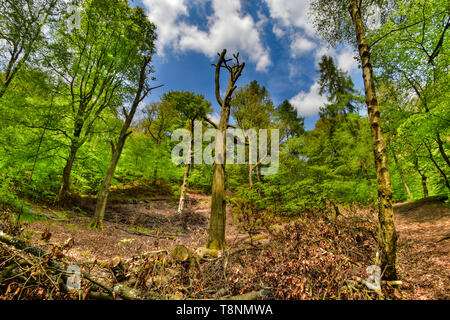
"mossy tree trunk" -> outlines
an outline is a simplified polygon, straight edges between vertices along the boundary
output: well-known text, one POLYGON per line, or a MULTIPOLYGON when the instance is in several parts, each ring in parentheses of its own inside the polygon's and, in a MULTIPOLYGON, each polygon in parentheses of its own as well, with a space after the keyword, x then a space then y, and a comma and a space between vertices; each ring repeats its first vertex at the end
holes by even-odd
POLYGON ((383 278, 389 280, 397 280, 396 263, 396 252, 397 236, 394 219, 394 212, 392 202, 392 192, 389 172, 388 169, 388 161, 385 141, 383 135, 381 123, 380 114, 375 88, 372 65, 371 66, 370 50, 366 38, 365 31, 359 6, 358 0, 350 0, 350 4, 348 8, 355 28, 359 54, 361 61, 366 99, 373 142, 373 146, 378 186, 378 209, 379 231, 378 243, 381 256, 381 266, 383 273, 383 278))

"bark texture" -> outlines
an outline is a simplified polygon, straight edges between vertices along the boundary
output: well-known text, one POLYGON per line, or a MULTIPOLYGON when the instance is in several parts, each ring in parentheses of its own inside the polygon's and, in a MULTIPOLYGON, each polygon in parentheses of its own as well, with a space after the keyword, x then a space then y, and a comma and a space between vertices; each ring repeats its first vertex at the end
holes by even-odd
POLYGON ((379 228, 378 243, 381 259, 381 266, 383 273, 383 278, 387 280, 397 280, 396 263, 396 254, 397 236, 394 219, 394 212, 392 202, 392 191, 388 166, 386 146, 382 130, 379 107, 376 94, 370 55, 370 51, 367 42, 361 14, 357 0, 350 0, 349 10, 355 28, 359 54, 361 61, 365 91, 372 137, 373 137, 373 145, 378 188, 378 212, 379 228))

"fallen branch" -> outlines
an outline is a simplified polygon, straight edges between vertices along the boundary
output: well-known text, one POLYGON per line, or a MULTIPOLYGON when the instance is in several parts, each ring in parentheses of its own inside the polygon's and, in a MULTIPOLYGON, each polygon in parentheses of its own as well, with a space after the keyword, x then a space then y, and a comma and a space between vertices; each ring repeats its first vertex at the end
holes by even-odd
MULTIPOLYGON (((131 288, 122 284, 113 284, 103 280, 95 279, 90 275, 84 272, 81 272, 81 276, 85 279, 109 293, 114 299, 116 295, 123 299, 128 300, 154 299, 158 299, 157 296, 147 292, 145 293, 137 289, 131 288)), ((19 250, 41 259, 51 254, 49 254, 37 247, 29 246, 25 241, 8 235, 0 231, 0 242, 10 245, 19 250)), ((66 279, 67 273, 64 267, 50 258, 49 258, 47 262, 48 267, 52 269, 61 275, 66 279)), ((1 275, 3 279, 9 272, 14 270, 16 266, 4 269, 1 275)), ((24 259, 26 263, 33 265, 33 262, 27 260, 22 257, 22 254, 18 253, 17 255, 24 259)), ((98 296, 105 300, 104 294, 92 295, 89 297, 94 297, 98 296)), ((63 288, 67 291, 69 291, 63 282, 63 288)))
POLYGON ((220 300, 255 300, 262 299, 267 297, 270 291, 266 288, 264 288, 258 291, 253 291, 243 294, 235 296, 225 296, 218 299, 220 300))

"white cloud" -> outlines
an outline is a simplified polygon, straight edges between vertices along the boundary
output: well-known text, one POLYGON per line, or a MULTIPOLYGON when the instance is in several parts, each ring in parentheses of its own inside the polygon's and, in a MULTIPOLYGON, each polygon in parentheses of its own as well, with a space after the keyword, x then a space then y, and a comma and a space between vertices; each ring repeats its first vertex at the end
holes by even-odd
POLYGON ((315 58, 317 63, 318 63, 323 55, 331 56, 335 56, 336 54, 336 50, 333 48, 326 45, 321 45, 315 52, 315 58))
POLYGON ((318 83, 316 81, 310 88, 309 92, 302 91, 290 100, 291 104, 297 109, 299 115, 307 117, 308 116, 312 116, 317 115, 320 109, 327 101, 326 97, 321 96, 319 93, 320 88, 318 83))
POLYGON ((346 49, 348 50, 344 50, 337 55, 337 65, 344 71, 350 73, 357 69, 358 66, 354 58, 354 52, 350 49, 346 49))
POLYGON ((291 53, 294 58, 298 56, 303 53, 308 52, 312 50, 316 47, 316 43, 312 41, 305 37, 299 36, 298 36, 292 41, 291 46, 291 53))
POLYGON ((279 38, 281 38, 285 35, 285 31, 281 28, 276 25, 273 25, 273 29, 272 30, 275 35, 279 38))
POLYGON ((308 15, 310 0, 264 0, 268 6, 271 17, 279 22, 279 27, 288 27, 286 28, 294 27, 301 28, 309 35, 313 36, 315 33, 314 27, 308 18, 308 15))
POLYGON ((186 0, 144 0, 144 4, 149 10, 149 19, 158 26, 158 52, 163 53, 164 48, 171 47, 177 50, 185 51, 190 50, 200 52, 212 58, 226 47, 230 53, 240 51, 247 56, 249 60, 256 64, 257 71, 264 71, 271 63, 269 50, 263 46, 260 37, 260 32, 267 21, 267 17, 260 15, 260 21, 255 22, 251 15, 242 13, 241 6, 241 0, 229 0, 225 2, 221 0, 212 0, 213 14, 207 18, 208 31, 199 30, 198 26, 179 21, 180 17, 188 15, 186 0))
POLYGON ((180 32, 180 28, 176 24, 179 17, 188 15, 186 0, 164 0, 160 1, 150 0, 143 0, 144 5, 149 9, 149 19, 156 24, 158 36, 157 43, 158 53, 163 54, 164 48, 177 41, 180 32))

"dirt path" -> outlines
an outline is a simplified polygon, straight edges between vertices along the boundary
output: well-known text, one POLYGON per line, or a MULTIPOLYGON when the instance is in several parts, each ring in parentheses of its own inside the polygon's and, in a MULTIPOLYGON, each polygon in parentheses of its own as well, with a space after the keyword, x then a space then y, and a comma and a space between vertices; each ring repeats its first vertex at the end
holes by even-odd
POLYGON ((398 244, 398 253, 399 271, 403 281, 404 296, 408 299, 450 299, 450 239, 441 240, 450 235, 450 208, 444 206, 441 202, 437 201, 427 202, 420 201, 412 203, 406 203, 395 205, 396 225, 399 237, 398 244))

